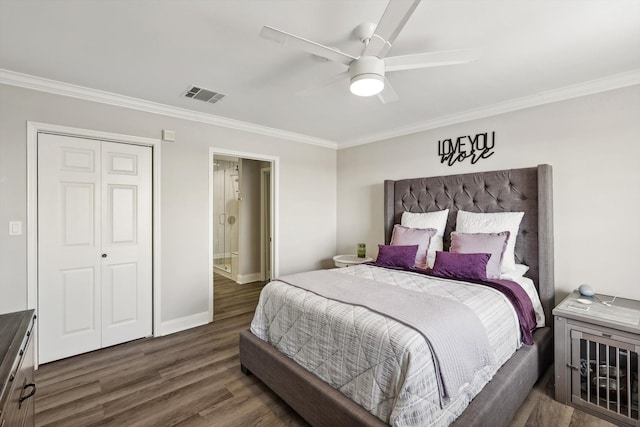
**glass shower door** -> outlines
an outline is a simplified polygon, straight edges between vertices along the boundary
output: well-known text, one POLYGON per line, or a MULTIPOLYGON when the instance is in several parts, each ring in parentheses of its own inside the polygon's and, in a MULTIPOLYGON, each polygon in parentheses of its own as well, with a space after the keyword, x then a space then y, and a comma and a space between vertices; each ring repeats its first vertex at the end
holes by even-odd
POLYGON ((234 255, 237 256, 238 236, 237 230, 239 179, 239 164, 237 160, 218 160, 214 158, 214 212, 215 236, 214 243, 214 267, 217 271, 232 274, 232 267, 234 255))

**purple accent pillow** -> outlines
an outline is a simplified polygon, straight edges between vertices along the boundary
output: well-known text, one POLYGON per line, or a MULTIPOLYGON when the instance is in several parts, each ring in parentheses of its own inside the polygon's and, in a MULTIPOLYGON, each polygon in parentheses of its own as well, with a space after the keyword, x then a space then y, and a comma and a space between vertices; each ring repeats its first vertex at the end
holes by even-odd
POLYGON ((375 265, 383 267, 388 267, 405 268, 410 269, 414 267, 416 255, 419 247, 418 245, 403 246, 396 245, 394 246, 378 245, 379 250, 375 265))
POLYGON ((465 279, 487 280, 487 264, 491 256, 489 253, 457 253, 437 251, 432 273, 437 276, 445 278, 467 280, 465 279))
POLYGON ((391 239, 391 246, 398 246, 419 245, 415 259, 415 267, 423 269, 427 269, 427 254, 430 244, 432 238, 437 234, 437 230, 432 228, 421 229, 419 228, 411 228, 396 224, 394 227, 391 239))
POLYGON ((450 252, 467 254, 472 253, 487 253, 492 255, 487 264, 486 276, 490 279, 500 279, 501 272, 504 255, 506 250, 510 233, 509 231, 504 231, 499 233, 465 233, 451 232, 451 239, 450 252))

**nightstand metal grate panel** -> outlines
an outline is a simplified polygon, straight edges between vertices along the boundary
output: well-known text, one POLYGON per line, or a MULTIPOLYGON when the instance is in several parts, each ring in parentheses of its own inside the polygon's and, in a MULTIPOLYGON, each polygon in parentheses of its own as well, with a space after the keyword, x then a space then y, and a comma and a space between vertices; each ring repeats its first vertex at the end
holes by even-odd
POLYGON ((572 345, 572 367, 574 367, 572 381, 572 403, 580 406, 607 413, 611 417, 626 423, 635 423, 640 419, 638 408, 638 379, 639 375, 638 354, 636 345, 610 338, 605 333, 600 336, 579 331, 574 329, 571 333, 572 345))

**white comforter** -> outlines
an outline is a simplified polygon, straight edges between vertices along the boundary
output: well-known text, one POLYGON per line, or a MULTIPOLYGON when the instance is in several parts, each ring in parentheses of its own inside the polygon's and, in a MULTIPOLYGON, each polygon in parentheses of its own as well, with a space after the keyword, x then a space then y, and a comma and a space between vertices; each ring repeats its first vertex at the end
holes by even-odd
POLYGON ((446 297, 462 302, 474 311, 487 332, 496 363, 478 372, 473 380, 464 386, 457 398, 441 408, 432 357, 427 343, 422 335, 405 325, 364 308, 329 300, 307 291, 274 280, 264 288, 251 327, 251 331, 384 421, 394 426, 434 426, 447 425, 457 418, 501 366, 521 344, 517 315, 509 302, 500 292, 483 286, 366 265, 359 265, 336 270, 341 273, 359 276, 413 290, 446 297))

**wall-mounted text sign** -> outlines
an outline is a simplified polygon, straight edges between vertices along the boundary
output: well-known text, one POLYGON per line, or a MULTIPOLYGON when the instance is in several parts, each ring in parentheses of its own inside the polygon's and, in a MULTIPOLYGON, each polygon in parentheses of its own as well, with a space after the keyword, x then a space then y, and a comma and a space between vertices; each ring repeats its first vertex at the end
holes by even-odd
POLYGON ((438 142, 438 153, 441 158, 441 163, 447 163, 450 167, 457 162, 462 162, 468 158, 473 165, 481 159, 485 159, 494 154, 495 140, 495 132, 489 133, 480 133, 473 136, 461 136, 454 139, 447 139, 438 142))

